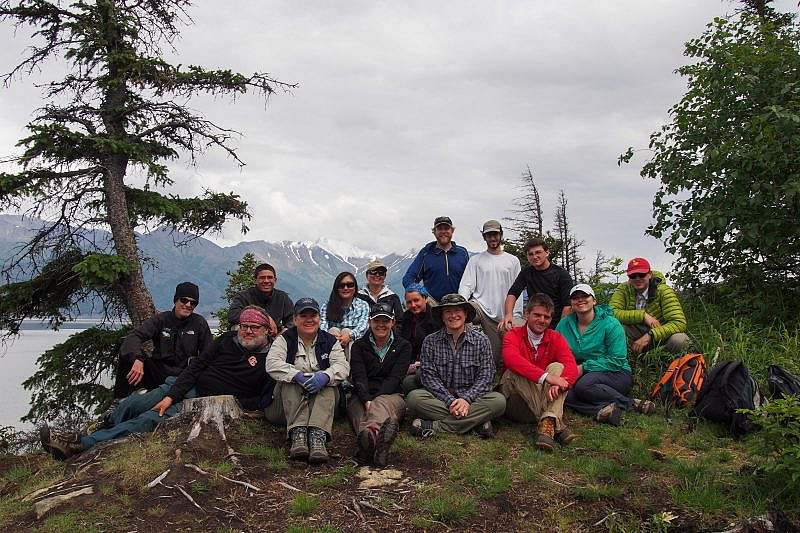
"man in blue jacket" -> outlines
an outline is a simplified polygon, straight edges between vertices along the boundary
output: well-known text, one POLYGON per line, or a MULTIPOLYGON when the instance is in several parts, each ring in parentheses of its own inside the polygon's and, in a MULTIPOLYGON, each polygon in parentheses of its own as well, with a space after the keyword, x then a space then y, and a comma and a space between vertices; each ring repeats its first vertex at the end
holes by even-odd
POLYGON ((427 244, 421 249, 403 277, 403 286, 407 288, 412 284, 421 281, 432 298, 438 302, 444 295, 458 293, 459 285, 469 259, 469 254, 465 248, 456 244, 452 239, 453 233, 455 229, 450 218, 445 216, 435 218, 432 230, 436 240, 427 244))

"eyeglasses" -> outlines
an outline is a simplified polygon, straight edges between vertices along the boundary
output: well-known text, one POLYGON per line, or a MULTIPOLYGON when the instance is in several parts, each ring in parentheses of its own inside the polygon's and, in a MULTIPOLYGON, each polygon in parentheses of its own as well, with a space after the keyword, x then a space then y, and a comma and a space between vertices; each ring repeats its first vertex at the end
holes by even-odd
POLYGON ((636 273, 628 275, 629 279, 641 279, 645 278, 647 274, 643 273, 636 273))
POLYGON ((386 271, 382 270, 370 270, 372 271, 367 271, 367 274, 379 277, 383 277, 386 276, 386 271))
POLYGON ((356 285, 355 282, 343 282, 338 285, 339 290, 340 289, 346 289, 355 288, 356 285))
POLYGON ((178 301, 183 305, 187 305, 193 307, 197 306, 198 302, 199 301, 190 298, 184 297, 180 297, 178 301))
POLYGON ((240 324, 238 329, 245 331, 252 331, 256 332, 266 327, 264 325, 256 324, 240 324))

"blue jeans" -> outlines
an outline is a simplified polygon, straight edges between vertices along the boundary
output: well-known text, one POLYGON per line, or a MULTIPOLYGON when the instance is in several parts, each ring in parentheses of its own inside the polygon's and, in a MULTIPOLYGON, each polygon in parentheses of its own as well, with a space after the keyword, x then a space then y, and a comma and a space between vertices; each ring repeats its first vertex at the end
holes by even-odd
POLYGON ((632 378, 630 373, 625 371, 615 372, 589 372, 581 376, 572 388, 570 388, 566 398, 565 405, 576 412, 594 417, 599 410, 611 403, 616 403, 619 408, 627 411, 631 406, 631 399, 627 396, 632 386, 632 378))
MULTIPOLYGON (((113 412, 111 416, 114 425, 110 428, 97 431, 87 436, 81 437, 81 441, 84 446, 89 448, 101 442, 123 437, 132 433, 140 433, 151 432, 165 419, 179 413, 182 407, 180 402, 172 405, 165 413, 163 417, 151 408, 162 400, 176 380, 175 376, 169 376, 162 385, 144 394, 136 394, 126 397, 113 412)), ((192 398, 196 397, 196 392, 193 387, 184 398, 192 398)))

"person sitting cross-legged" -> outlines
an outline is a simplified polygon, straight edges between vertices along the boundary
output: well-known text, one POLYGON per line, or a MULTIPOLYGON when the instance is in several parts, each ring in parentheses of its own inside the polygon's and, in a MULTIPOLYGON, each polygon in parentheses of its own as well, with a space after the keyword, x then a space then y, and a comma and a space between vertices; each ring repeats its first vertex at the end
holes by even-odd
POLYGON ((395 325, 394 308, 391 302, 379 302, 372 306, 369 317, 369 329, 366 335, 354 342, 351 352, 351 378, 353 393, 349 400, 347 411, 352 426, 357 435, 358 448, 357 457, 363 462, 371 462, 377 466, 386 466, 389 450, 398 432, 399 424, 405 412, 405 404, 401 390, 401 381, 406 375, 411 359, 411 344, 392 331, 395 325))
POLYGON ((309 463, 324 463, 329 459, 326 444, 331 437, 334 409, 338 400, 338 385, 349 375, 350 367, 340 343, 334 336, 320 329, 320 306, 313 298, 300 298, 294 305, 294 328, 289 328, 276 338, 267 355, 266 370, 275 381, 275 387, 264 415, 270 423, 281 425, 286 424, 290 446, 289 455, 291 459, 307 459, 309 463))
POLYGON ((421 381, 424 388, 411 391, 406 399, 409 408, 418 417, 412 423, 410 431, 413 435, 425 438, 433 436, 437 431, 462 434, 474 429, 479 436, 490 438, 495 435, 491 420, 502 415, 505 409, 506 401, 502 393, 491 391, 495 370, 494 360, 488 338, 482 332, 466 327, 466 323, 474 319, 475 311, 471 304, 460 294, 450 294, 444 296, 433 310, 436 320, 441 320, 444 325, 439 331, 427 336, 423 342, 421 357, 421 381))
POLYGON ((169 376, 164 383, 144 394, 135 394, 124 399, 110 415, 110 427, 85 435, 74 432, 57 430, 44 426, 40 432, 43 447, 57 458, 64 459, 81 452, 101 442, 123 437, 129 434, 153 431, 165 418, 177 414, 182 408, 181 399, 199 396, 234 395, 244 409, 254 410, 260 408, 271 381, 264 367, 268 346, 268 333, 269 320, 265 310, 255 306, 248 306, 241 312, 239 332, 227 332, 217 339, 200 356, 192 358, 188 366, 177 377, 169 376))
POLYGON ((525 311, 526 325, 511 329, 503 338, 503 358, 506 369, 501 379, 501 390, 507 401, 505 416, 515 422, 537 424, 536 447, 547 451, 554 449, 556 440, 562 445, 568 445, 576 437, 563 422, 563 409, 567 391, 576 382, 578 375, 577 365, 567 342, 561 334, 548 328, 554 312, 554 305, 550 297, 538 292, 528 300, 525 311))
POLYGON ((625 334, 622 326, 608 305, 597 305, 593 289, 588 284, 577 284, 570 290, 570 300, 573 313, 562 320, 556 328, 566 339, 578 364, 579 378, 567 395, 565 406, 579 413, 594 417, 598 422, 619 425, 621 421, 622 411, 631 409, 644 413, 652 413, 655 408, 654 402, 647 400, 631 399, 628 395, 632 386, 631 369, 628 360, 625 334))

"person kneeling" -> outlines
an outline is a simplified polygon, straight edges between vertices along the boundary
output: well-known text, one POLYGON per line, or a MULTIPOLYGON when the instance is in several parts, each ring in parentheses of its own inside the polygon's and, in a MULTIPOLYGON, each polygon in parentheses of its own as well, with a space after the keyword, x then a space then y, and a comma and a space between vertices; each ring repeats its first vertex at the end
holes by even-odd
POLYGON ((520 423, 537 422, 537 434, 536 445, 539 449, 552 450, 557 440, 561 445, 568 445, 576 437, 563 422, 563 411, 566 392, 575 382, 578 376, 577 364, 564 337, 548 327, 552 319, 554 304, 549 296, 538 292, 529 299, 525 309, 526 326, 512 328, 504 337, 502 355, 506 369, 501 380, 501 391, 507 400, 506 417, 520 423))
POLYGON ((395 322, 393 305, 389 302, 378 302, 372 306, 369 317, 369 329, 366 335, 354 342, 351 352, 351 381, 355 390, 348 403, 348 417, 357 436, 358 448, 357 457, 363 462, 372 462, 378 466, 386 466, 390 447, 395 438, 405 410, 405 404, 401 391, 401 381, 405 376, 411 360, 411 343, 393 333, 395 322))
POLYGON ((408 407, 419 417, 413 421, 410 431, 414 436, 429 437, 440 431, 460 434, 475 429, 479 436, 489 438, 495 436, 491 420, 502 415, 505 409, 506 401, 502 393, 490 391, 495 371, 494 360, 488 338, 481 332, 465 327, 467 321, 471 322, 475 315, 475 310, 463 296, 449 293, 433 310, 434 316, 444 324, 444 328, 424 338, 421 355, 421 381, 424 389, 416 389, 407 396, 408 407))
POLYGON ((131 395, 122 401, 109 416, 110 422, 108 427, 87 435, 43 427, 40 434, 43 447, 57 458, 64 459, 81 452, 101 442, 122 437, 132 433, 152 432, 164 419, 180 412, 182 399, 198 396, 234 395, 245 410, 262 408, 263 399, 271 381, 264 368, 268 346, 267 327, 269 322, 266 312, 257 306, 248 306, 242 311, 239 331, 225 333, 211 344, 210 348, 191 360, 187 368, 176 377, 169 376, 164 383, 144 394, 131 395))
POLYGON ((290 328, 276 338, 267 356, 266 367, 268 373, 276 381, 271 400, 265 410, 267 420, 275 424, 286 424, 290 446, 289 455, 291 459, 306 459, 311 463, 324 463, 329 459, 326 444, 331 436, 334 410, 338 400, 338 385, 347 377, 350 368, 341 345, 334 336, 320 329, 320 308, 318 303, 310 298, 301 298, 294 305, 294 328, 290 328))

